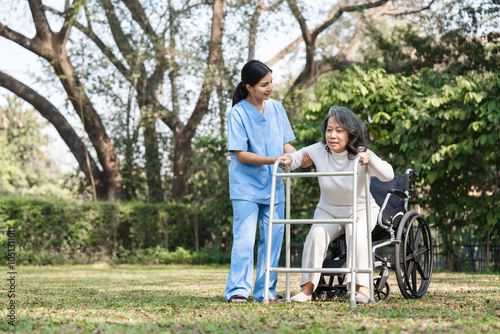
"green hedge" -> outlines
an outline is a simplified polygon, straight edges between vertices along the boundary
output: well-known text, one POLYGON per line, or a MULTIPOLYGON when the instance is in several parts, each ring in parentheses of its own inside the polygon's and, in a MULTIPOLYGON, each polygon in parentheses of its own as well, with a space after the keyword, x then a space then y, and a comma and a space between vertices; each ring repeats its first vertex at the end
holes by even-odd
MULTIPOLYGON (((194 238, 193 219, 204 215, 192 206, 173 202, 157 204, 141 202, 82 202, 69 200, 16 197, 0 197, 0 227, 15 228, 16 263, 37 265, 56 264, 94 263, 101 261, 117 263, 229 263, 230 253, 221 252, 217 243, 206 243, 210 238, 206 229, 199 229, 199 239, 205 246, 198 251, 194 252, 194 238)), ((7 248, 2 246, 0 255, 2 259, 7 259, 7 248)), ((6 244, 7 236, 2 233, 2 245, 6 244)))

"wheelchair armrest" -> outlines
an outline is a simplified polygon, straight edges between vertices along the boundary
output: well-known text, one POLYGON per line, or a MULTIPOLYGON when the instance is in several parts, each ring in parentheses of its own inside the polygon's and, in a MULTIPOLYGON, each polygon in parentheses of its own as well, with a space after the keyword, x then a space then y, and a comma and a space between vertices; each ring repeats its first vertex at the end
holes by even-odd
POLYGON ((392 195, 401 200, 404 201, 408 199, 408 195, 404 192, 401 191, 397 189, 389 189, 388 192, 392 195))

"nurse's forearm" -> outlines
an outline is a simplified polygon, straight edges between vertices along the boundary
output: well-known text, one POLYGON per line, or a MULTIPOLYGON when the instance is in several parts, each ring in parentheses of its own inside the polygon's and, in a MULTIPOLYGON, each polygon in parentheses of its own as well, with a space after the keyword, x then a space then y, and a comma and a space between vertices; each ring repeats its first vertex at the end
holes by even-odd
POLYGON ((265 165, 272 164, 276 161, 276 157, 268 157, 256 154, 251 152, 245 151, 234 151, 235 155, 239 162, 244 163, 256 165, 265 165))
POLYGON ((291 153, 296 152, 296 150, 291 144, 287 143, 286 144, 285 143, 283 147, 284 149, 284 153, 291 153))

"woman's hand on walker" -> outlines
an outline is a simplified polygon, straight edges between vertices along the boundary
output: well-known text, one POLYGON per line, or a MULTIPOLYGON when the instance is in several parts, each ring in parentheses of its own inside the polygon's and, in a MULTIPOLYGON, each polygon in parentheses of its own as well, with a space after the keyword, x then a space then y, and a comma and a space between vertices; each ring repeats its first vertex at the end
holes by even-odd
POLYGON ((302 156, 301 162, 301 166, 302 168, 306 168, 312 165, 314 163, 307 152, 304 152, 302 156))
POLYGON ((368 164, 370 160, 370 154, 367 152, 360 152, 359 154, 358 152, 358 157, 361 159, 359 160, 361 165, 364 166, 368 164))

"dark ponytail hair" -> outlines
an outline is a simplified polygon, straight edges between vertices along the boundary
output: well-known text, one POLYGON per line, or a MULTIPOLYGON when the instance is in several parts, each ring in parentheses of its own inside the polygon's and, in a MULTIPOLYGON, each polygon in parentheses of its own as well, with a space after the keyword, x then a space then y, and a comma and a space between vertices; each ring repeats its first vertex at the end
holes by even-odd
POLYGON ((233 106, 248 96, 248 91, 246 85, 254 86, 263 78, 269 73, 272 73, 272 71, 268 66, 261 62, 257 60, 251 60, 244 65, 241 71, 241 80, 235 89, 233 96, 233 106))
POLYGON ((323 136, 322 141, 326 146, 327 151, 329 151, 326 141, 325 135, 329 119, 333 117, 336 122, 342 129, 348 133, 348 140, 346 148, 348 152, 348 158, 353 159, 358 153, 367 151, 369 147, 368 132, 366 127, 362 120, 353 112, 349 109, 345 107, 332 106, 329 111, 328 116, 323 120, 322 125, 323 136))

